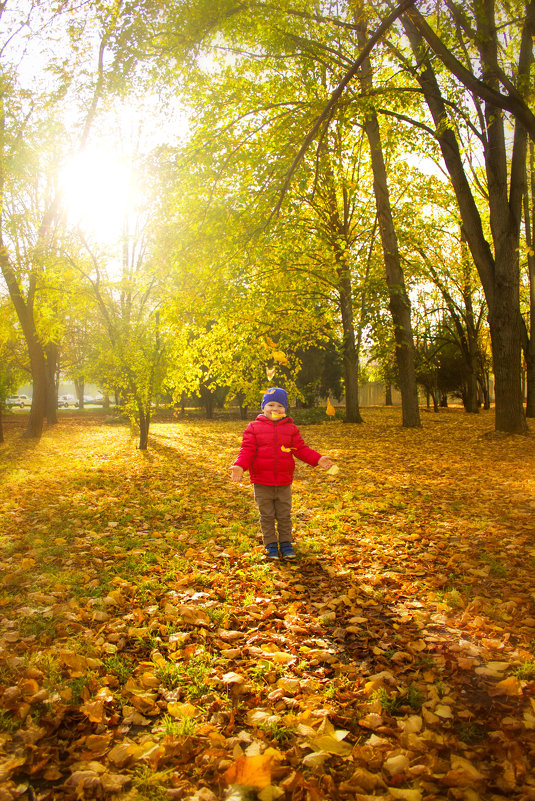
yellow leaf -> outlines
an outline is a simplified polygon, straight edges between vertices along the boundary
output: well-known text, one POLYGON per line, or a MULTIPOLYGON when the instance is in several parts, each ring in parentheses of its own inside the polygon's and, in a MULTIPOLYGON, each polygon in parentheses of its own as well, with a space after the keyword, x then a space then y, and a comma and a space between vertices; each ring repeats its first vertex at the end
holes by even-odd
POLYGON ((274 351, 272 354, 272 358, 277 362, 283 365, 284 366, 288 366, 289 364, 286 355, 283 351, 274 351))
POLYGON ((361 767, 356 769, 348 781, 342 783, 341 789, 349 793, 354 793, 356 789, 370 792, 380 787, 385 787, 385 784, 380 774, 376 774, 363 767, 361 767))
POLYGON ((311 738, 308 742, 315 752, 333 754, 341 756, 348 756, 352 751, 352 746, 348 743, 341 741, 330 735, 322 735, 322 736, 311 738))
POLYGON ((413 789, 406 789, 390 787, 388 789, 389 794, 395 799, 400 799, 403 801, 421 801, 422 797, 421 791, 413 789))
POLYGON ((291 662, 296 660, 296 657, 292 654, 280 651, 277 651, 270 655, 274 662, 278 664, 287 664, 291 662))
POLYGON ((114 746, 108 754, 107 759, 114 765, 118 767, 123 767, 130 761, 136 759, 142 751, 141 746, 135 743, 128 743, 124 742, 114 746))
POLYGON ((269 785, 262 790, 257 794, 259 801, 275 801, 285 795, 284 789, 274 785, 269 785))
POLYGON ((453 754, 450 756, 452 769, 464 771, 469 778, 476 781, 484 779, 484 777, 474 765, 470 761, 463 757, 453 754))
POLYGON ((158 651, 154 651, 151 655, 153 661, 157 666, 158 667, 162 669, 165 669, 167 664, 165 659, 163 655, 159 652, 158 651))
POLYGON ((106 717, 104 708, 104 704, 102 700, 97 700, 95 701, 87 701, 80 707, 80 711, 88 717, 91 722, 98 723, 103 723, 106 721, 106 717))
POLYGON ((193 717, 196 715, 197 711, 193 705, 189 703, 185 703, 169 702, 167 707, 167 711, 169 715, 177 719, 193 717))
POLYGON ((326 474, 333 476, 339 473, 339 467, 335 464, 333 464, 330 468, 326 470, 326 474))
POLYGON ((336 412, 336 410, 334 406, 331 402, 329 398, 327 400, 326 414, 330 416, 335 416, 336 412))
POLYGON ((498 683, 491 694, 511 696, 518 696, 522 694, 522 686, 518 678, 514 676, 511 676, 499 682, 498 683))
POLYGON ((290 448, 284 447, 286 446, 281 446, 281 451, 290 453, 292 449, 290 448))
POLYGON ((266 373, 268 380, 272 380, 275 374, 276 370, 276 368, 274 367, 270 368, 266 367, 266 373))

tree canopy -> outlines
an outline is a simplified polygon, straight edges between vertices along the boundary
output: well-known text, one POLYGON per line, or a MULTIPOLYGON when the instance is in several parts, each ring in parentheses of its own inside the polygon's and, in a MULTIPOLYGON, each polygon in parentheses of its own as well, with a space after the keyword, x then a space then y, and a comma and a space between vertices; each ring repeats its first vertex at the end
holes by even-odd
POLYGON ((516 433, 527 431, 522 379, 528 386, 527 416, 534 414, 532 142, 535 129, 530 109, 535 9, 533 2, 340 2, 153 3, 17 4, 8 1, 1 8, 1 259, 4 297, 9 297, 27 348, 33 383, 33 402, 27 434, 39 437, 45 417, 54 423, 58 371, 69 372, 82 386, 86 376, 116 395, 142 432, 140 445, 146 447, 153 398, 164 391, 178 404, 186 392, 210 399, 215 391, 243 406, 256 403, 265 380, 272 374, 299 397, 305 384, 304 355, 334 349, 342 367, 346 420, 361 423, 358 386, 367 363, 402 388, 402 425, 419 426, 417 382, 428 391, 429 381, 414 362, 447 346, 453 387, 471 413, 488 401, 489 366, 495 378, 496 429, 516 433), (113 165, 121 162, 137 177, 127 200, 108 207, 113 165), (111 157, 98 189, 90 189, 89 175, 104 164, 103 143, 111 157), (99 205, 106 209, 109 230, 92 226, 89 217, 99 205), (85 174, 74 172, 77 154, 97 153, 85 174), (77 331, 86 331, 83 352, 74 346, 77 331), (27 76, 39 64, 37 81, 27 76))

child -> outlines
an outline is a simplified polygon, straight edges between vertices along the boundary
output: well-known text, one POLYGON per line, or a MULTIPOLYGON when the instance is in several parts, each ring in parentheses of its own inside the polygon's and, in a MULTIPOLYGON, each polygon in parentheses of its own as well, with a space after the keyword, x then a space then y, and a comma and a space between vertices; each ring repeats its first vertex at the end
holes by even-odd
POLYGON ((334 463, 328 456, 323 456, 306 445, 291 417, 287 417, 288 399, 285 389, 277 387, 266 390, 261 406, 263 412, 245 430, 239 455, 231 469, 231 479, 238 483, 246 470, 250 470, 250 479, 254 486, 254 497, 259 510, 262 535, 268 558, 278 560, 280 551, 283 558, 294 559, 295 555, 292 543, 291 500, 291 486, 295 467, 294 456, 313 466, 318 465, 327 471, 334 463), (277 520, 278 538, 274 527, 277 520))

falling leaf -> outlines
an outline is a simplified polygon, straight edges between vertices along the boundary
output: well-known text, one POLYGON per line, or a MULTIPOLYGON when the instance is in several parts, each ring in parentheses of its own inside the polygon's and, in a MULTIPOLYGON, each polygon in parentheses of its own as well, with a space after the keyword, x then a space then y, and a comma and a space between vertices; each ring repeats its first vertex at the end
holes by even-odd
POLYGON ((279 363, 284 366, 290 366, 286 354, 282 351, 276 350, 272 352, 272 357, 275 362, 279 363))
POLYGON ((272 770, 275 763, 281 759, 281 753, 272 748, 268 748, 263 754, 254 756, 242 756, 224 773, 224 779, 227 784, 235 784, 253 787, 262 788, 269 786, 271 784, 272 770))
POLYGON ((271 368, 266 367, 266 374, 269 381, 271 381, 274 377, 276 372, 276 368, 275 367, 271 367, 271 368))

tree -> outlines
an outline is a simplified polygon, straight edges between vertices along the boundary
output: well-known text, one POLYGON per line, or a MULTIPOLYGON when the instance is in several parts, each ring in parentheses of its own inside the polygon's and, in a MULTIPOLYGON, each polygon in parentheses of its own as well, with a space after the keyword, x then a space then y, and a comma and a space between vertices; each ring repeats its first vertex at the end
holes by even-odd
POLYGON ((113 4, 90 8, 96 12, 97 21, 69 2, 56 7, 33 3, 13 15, 6 2, 0 5, 3 42, 0 69, 0 195, 2 214, 0 221, 0 267, 26 341, 31 367, 33 388, 31 409, 25 437, 41 437, 45 416, 50 424, 56 421, 56 392, 55 383, 57 347, 53 334, 39 318, 42 297, 46 292, 46 275, 58 255, 58 239, 63 229, 61 194, 56 175, 61 158, 74 148, 82 148, 86 142, 108 79, 114 76, 113 66, 106 63, 105 54, 117 28, 118 10, 113 4), (33 68, 31 85, 24 87, 22 75, 26 57, 45 58, 41 31, 59 37, 58 49, 43 71, 49 81, 43 85, 36 81, 33 68), (67 97, 73 101, 71 110, 79 104, 77 121, 80 132, 74 143, 61 121, 67 97), (88 42, 92 46, 97 38, 96 69, 90 72, 89 82, 84 85, 88 42), (20 41, 23 37, 29 40, 29 49, 21 52, 20 41), (69 14, 69 27, 66 24, 65 14, 69 14), (65 36, 67 28, 72 38, 65 36))
POLYGON ((535 417, 535 148, 533 142, 530 142, 528 157, 526 191, 524 198, 524 224, 525 246, 524 295, 525 301, 523 305, 525 310, 523 317, 524 326, 522 334, 523 351, 526 365, 527 383, 527 392, 526 415, 529 419, 535 417))
MULTIPOLYGON (((449 39, 459 55, 467 60, 468 65, 461 72, 457 66, 460 62, 417 12, 411 11, 405 26, 419 68, 412 67, 413 76, 420 86, 432 116, 435 132, 456 196, 465 236, 480 277, 488 305, 495 380, 496 408, 496 430, 522 434, 527 430, 522 398, 521 368, 522 323, 519 296, 519 243, 527 141, 527 133, 523 123, 502 113, 499 86, 504 84, 513 96, 527 96, 532 55, 532 36, 535 32, 535 3, 521 4, 526 15, 521 26, 509 18, 505 3, 496 10, 492 2, 468 4, 451 3, 440 19, 443 26, 443 37, 449 39), (435 65, 429 55, 429 40, 451 77, 453 73, 468 91, 479 127, 477 135, 484 159, 492 248, 484 233, 484 225, 467 176, 451 107, 446 104, 435 65), (484 78, 474 86, 476 67, 484 78), (508 47, 503 46, 506 33, 509 38, 508 47)), ((474 124, 466 127, 476 133, 474 124)))
POLYGON ((164 277, 156 267, 150 245, 149 224, 135 234, 129 234, 128 221, 125 222, 121 267, 120 274, 109 275, 116 265, 108 263, 108 255, 98 252, 82 237, 84 248, 74 263, 86 281, 86 287, 91 291, 94 303, 107 337, 101 344, 95 359, 95 371, 104 390, 118 394, 121 407, 139 429, 139 450, 147 450, 154 395, 163 384, 166 367, 167 332, 161 321, 162 290, 164 277))
MULTIPOLYGON (((417 427, 421 425, 419 411, 414 356, 414 346, 411 319, 411 306, 405 283, 392 211, 378 117, 375 109, 371 107, 365 111, 364 129, 369 143, 374 181, 374 188, 389 297, 389 304, 393 322, 396 346, 395 352, 402 402, 402 424, 407 427, 417 427)), ((360 82, 364 93, 369 95, 373 94, 372 68, 370 60, 366 58, 363 62, 360 75, 360 82)), ((363 50, 368 39, 361 8, 355 14, 358 26, 357 32, 359 45, 363 50)))
POLYGON ((24 374, 19 355, 21 343, 14 324, 14 311, 7 297, 0 296, 0 443, 4 443, 4 435, 2 421, 2 416, 6 399, 13 394, 22 381, 24 374))

